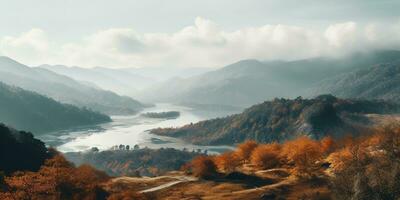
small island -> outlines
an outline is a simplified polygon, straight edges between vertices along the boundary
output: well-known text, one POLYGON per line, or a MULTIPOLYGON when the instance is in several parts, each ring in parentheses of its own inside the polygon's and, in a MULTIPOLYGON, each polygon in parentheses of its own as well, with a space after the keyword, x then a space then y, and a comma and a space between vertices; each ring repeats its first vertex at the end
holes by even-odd
POLYGON ((176 111, 170 111, 166 112, 151 112, 143 113, 142 116, 150 118, 154 118, 171 119, 175 119, 179 117, 180 116, 180 112, 176 111))

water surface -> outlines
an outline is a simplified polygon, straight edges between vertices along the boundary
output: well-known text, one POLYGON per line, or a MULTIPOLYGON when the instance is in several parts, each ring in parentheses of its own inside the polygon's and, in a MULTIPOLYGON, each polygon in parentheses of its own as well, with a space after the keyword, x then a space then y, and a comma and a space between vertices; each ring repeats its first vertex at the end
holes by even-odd
POLYGON ((56 132, 40 137, 47 145, 56 146, 59 151, 64 152, 69 152, 84 151, 96 147, 102 150, 109 149, 116 145, 129 145, 132 147, 137 144, 141 147, 156 148, 170 147, 178 149, 187 149, 188 151, 197 150, 208 150, 209 153, 217 153, 233 148, 228 146, 200 146, 187 143, 179 139, 150 134, 148 130, 156 128, 179 127, 191 123, 195 123, 209 118, 231 114, 236 111, 220 111, 213 113, 208 112, 208 115, 200 115, 192 109, 187 107, 168 104, 156 104, 156 106, 151 108, 146 109, 136 115, 128 116, 112 116, 112 122, 99 125, 61 131, 56 132), (165 112, 168 111, 180 111, 180 116, 175 119, 156 119, 144 117, 140 114, 148 112, 165 112))

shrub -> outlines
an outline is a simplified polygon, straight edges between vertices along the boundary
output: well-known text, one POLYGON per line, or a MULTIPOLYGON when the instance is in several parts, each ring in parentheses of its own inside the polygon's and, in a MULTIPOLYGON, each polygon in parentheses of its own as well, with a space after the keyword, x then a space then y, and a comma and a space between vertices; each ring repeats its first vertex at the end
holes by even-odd
POLYGON ((217 175, 217 168, 212 157, 208 156, 199 156, 194 159, 193 160, 191 164, 192 168, 192 172, 194 176, 202 178, 211 178, 217 175))
POLYGON ((326 136, 328 137, 324 137, 320 142, 321 148, 322 153, 326 155, 327 155, 335 150, 336 146, 336 144, 334 140, 331 136, 326 136))
POLYGON ((281 154, 284 158, 286 158, 289 163, 293 163, 295 166, 295 171, 300 175, 304 174, 307 175, 312 175, 313 172, 315 172, 316 162, 322 158, 322 153, 321 148, 319 142, 316 141, 304 136, 291 141, 286 142, 283 146, 281 154))
POLYGON ((239 166, 240 162, 240 161, 236 153, 231 151, 227 152, 226 152, 216 157, 215 158, 215 163, 218 169, 218 170, 228 173, 235 171, 238 166, 239 166))
POLYGON ((247 141, 243 143, 238 146, 236 152, 239 159, 243 162, 247 162, 250 158, 252 152, 258 145, 255 141, 251 140, 247 140, 247 141))
POLYGON ((280 163, 279 153, 281 149, 281 145, 280 145, 276 143, 271 143, 273 144, 268 144, 260 145, 254 149, 251 155, 251 163, 257 167, 263 169, 269 169, 275 167, 277 167, 280 163))

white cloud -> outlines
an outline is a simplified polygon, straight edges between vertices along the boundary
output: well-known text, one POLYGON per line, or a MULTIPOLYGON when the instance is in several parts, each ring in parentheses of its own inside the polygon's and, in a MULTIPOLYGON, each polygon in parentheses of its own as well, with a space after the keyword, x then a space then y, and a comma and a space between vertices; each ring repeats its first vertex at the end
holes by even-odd
POLYGON ((376 48, 400 48, 400 24, 392 24, 388 25, 374 24, 361 25, 354 22, 348 22, 329 25, 325 30, 320 30, 288 25, 267 25, 259 27, 250 27, 232 31, 223 30, 220 26, 212 21, 198 17, 192 26, 185 27, 174 33, 147 33, 141 34, 130 28, 119 29, 110 29, 99 31, 80 40, 57 45, 50 45, 50 40, 42 30, 35 29, 14 37, 3 37, 0 41, 0 52, 28 64, 39 64, 43 63, 85 66, 103 66, 118 67, 141 66, 180 66, 184 67, 203 66, 207 67, 216 66, 222 66, 243 59, 253 58, 262 60, 279 59, 289 60, 319 56, 340 55, 363 50, 368 50, 376 48))
POLYGON ((49 52, 49 42, 46 35, 44 31, 40 29, 33 29, 20 35, 15 37, 11 36, 6 36, 0 39, 0 53, 11 57, 17 59, 27 61, 31 61, 35 62, 37 60, 41 60, 45 61, 44 57, 45 58, 49 52))
POLYGON ((355 22, 347 22, 345 23, 335 24, 328 27, 326 31, 325 32, 325 37, 327 38, 329 45, 331 45, 335 47, 341 47, 345 46, 349 44, 353 44, 359 37, 357 31, 357 26, 355 22))

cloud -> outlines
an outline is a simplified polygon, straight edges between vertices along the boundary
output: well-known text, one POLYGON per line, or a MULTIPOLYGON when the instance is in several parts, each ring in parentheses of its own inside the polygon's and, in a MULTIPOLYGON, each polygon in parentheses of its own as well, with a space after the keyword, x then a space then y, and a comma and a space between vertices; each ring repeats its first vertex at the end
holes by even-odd
POLYGON ((40 64, 44 63, 86 66, 129 67, 138 66, 157 66, 210 67, 223 66, 243 59, 276 60, 274 59, 289 60, 321 56, 336 56, 359 51, 388 48, 400 48, 400 24, 370 24, 362 25, 352 21, 328 25, 325 29, 313 29, 304 27, 279 24, 256 27, 249 27, 231 31, 225 30, 213 21, 199 17, 197 17, 193 24, 173 33, 139 33, 133 29, 127 28, 115 28, 99 31, 78 41, 72 41, 62 44, 50 44, 48 36, 41 29, 35 29, 14 37, 3 37, 0 41, 0 52, 28 64, 40 64))
POLYGON ((49 52, 49 42, 47 37, 44 31, 40 29, 33 29, 29 31, 21 34, 21 35, 13 37, 14 36, 6 36, 0 39, 0 53, 11 57, 17 59, 29 61, 30 60, 41 60, 46 61, 44 59, 49 52))

